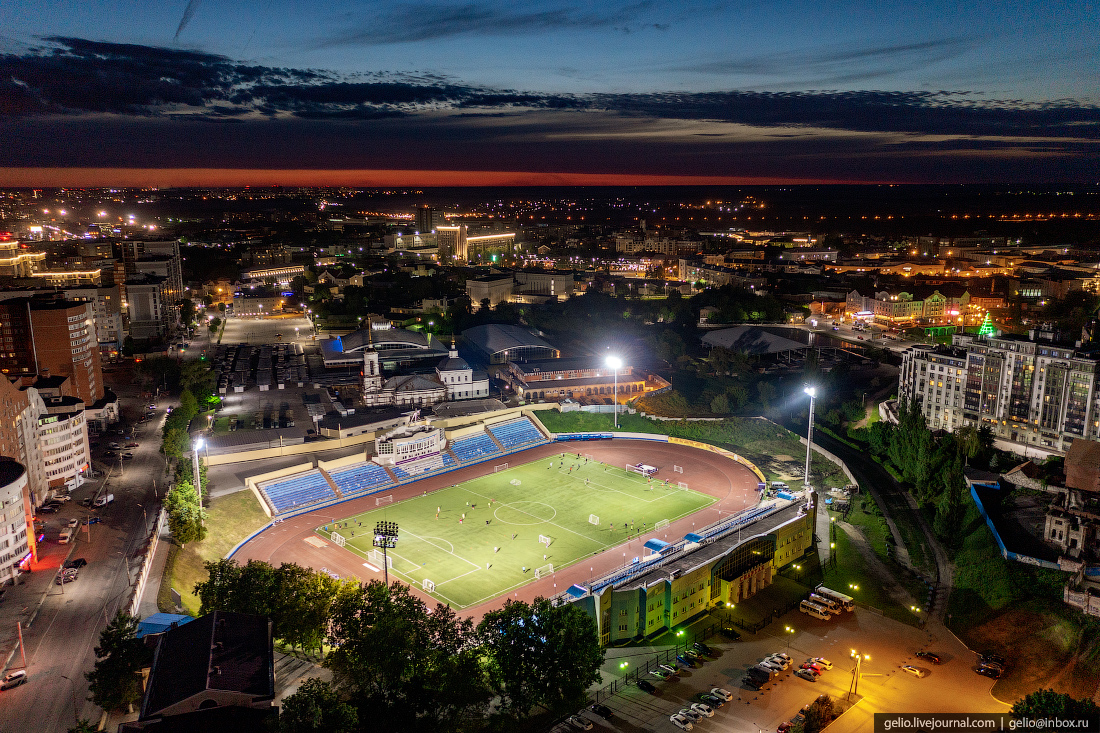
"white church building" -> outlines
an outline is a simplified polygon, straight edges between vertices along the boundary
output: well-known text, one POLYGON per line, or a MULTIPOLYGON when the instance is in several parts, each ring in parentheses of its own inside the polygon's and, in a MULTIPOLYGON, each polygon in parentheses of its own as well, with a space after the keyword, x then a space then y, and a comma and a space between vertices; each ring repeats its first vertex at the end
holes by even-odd
POLYGON ((363 400, 368 407, 383 406, 419 406, 448 401, 485 398, 489 396, 489 378, 487 373, 475 371, 459 356, 453 342, 448 356, 437 364, 434 374, 415 374, 384 378, 381 371, 378 352, 374 350, 363 351, 364 361, 362 383, 363 400))

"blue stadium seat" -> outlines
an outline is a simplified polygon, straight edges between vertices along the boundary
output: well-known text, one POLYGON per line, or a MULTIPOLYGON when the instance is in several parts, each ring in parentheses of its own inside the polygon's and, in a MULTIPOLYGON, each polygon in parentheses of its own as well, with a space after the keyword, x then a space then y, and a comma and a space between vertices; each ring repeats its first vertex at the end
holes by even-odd
POLYGON ((505 423, 491 426, 488 429, 501 445, 507 450, 542 442, 547 440, 530 421, 527 417, 505 423))
POLYGON ((268 498, 277 514, 296 509, 336 497, 331 487, 319 471, 313 470, 305 473, 261 484, 259 488, 268 498))
POLYGON ((344 496, 369 493, 394 485, 393 480, 383 467, 373 462, 366 462, 330 471, 328 472, 344 496))
POLYGON ((460 438, 452 442, 450 448, 461 463, 466 463, 486 458, 502 452, 487 434, 483 432, 460 438))

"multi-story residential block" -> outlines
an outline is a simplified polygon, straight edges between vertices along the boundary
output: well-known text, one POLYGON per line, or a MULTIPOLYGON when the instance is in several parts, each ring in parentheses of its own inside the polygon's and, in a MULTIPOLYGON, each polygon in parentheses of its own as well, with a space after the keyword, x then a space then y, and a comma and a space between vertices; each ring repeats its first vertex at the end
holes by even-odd
POLYGON ((111 287, 98 287, 70 288, 63 291, 66 297, 74 301, 91 303, 94 310, 93 320, 101 358, 112 358, 117 356, 125 339, 123 301, 121 287, 116 285, 111 287))
POLYGON ((149 274, 142 274, 127 280, 125 285, 130 334, 135 340, 157 339, 165 336, 170 332, 175 321, 175 313, 169 293, 167 278, 149 274))
POLYGON ((989 427, 997 438, 1063 453, 1076 438, 1097 439, 1100 435, 1100 351, 1095 346, 1082 348, 1056 340, 1051 332, 1032 332, 1029 337, 956 335, 951 347, 914 346, 904 353, 900 379, 900 396, 918 403, 931 428, 953 430, 964 426, 989 427))

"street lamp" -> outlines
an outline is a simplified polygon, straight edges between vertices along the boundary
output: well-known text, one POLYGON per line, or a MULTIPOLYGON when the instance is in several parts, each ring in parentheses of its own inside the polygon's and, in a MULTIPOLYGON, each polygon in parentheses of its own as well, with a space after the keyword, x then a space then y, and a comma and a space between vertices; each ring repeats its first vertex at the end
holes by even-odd
POLYGON ((398 526, 397 522, 387 521, 381 521, 376 524, 373 542, 373 546, 383 550, 383 566, 384 570, 386 587, 388 588, 388 557, 387 550, 396 546, 398 539, 398 526))
POLYGON ((787 635, 788 640, 787 647, 788 653, 790 650, 790 646, 791 636, 797 632, 793 627, 789 626, 785 626, 785 631, 787 635))
POLYGON ((851 649, 851 657, 856 661, 852 671, 853 677, 847 699, 850 701, 853 693, 858 695, 858 684, 861 673, 861 662, 864 660, 870 661, 870 655, 860 654, 856 649, 851 649))
POLYGON ((618 421, 617 380, 617 375, 623 364, 621 358, 614 356, 608 356, 605 361, 606 365, 610 368, 614 370, 614 425, 617 430, 619 426, 618 421))
POLYGON ((814 404, 816 396, 816 387, 809 386, 804 388, 804 392, 810 397, 809 414, 807 437, 807 447, 804 482, 804 489, 810 489, 811 476, 810 472, 814 416, 814 404))

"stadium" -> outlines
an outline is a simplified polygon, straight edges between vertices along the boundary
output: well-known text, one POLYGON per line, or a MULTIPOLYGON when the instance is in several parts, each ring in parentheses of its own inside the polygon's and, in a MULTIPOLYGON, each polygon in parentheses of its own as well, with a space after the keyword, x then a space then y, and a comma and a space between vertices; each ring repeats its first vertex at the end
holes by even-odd
POLYGON ((428 422, 419 420, 376 434, 371 450, 334 461, 313 461, 249 478, 246 482, 272 521, 229 553, 237 561, 294 562, 344 579, 404 581, 429 604, 440 602, 475 618, 513 598, 530 601, 538 595, 579 605, 596 619, 604 643, 655 635, 721 604, 737 602, 769 584, 777 568, 801 556, 813 541, 814 498, 788 494, 762 502, 763 473, 742 457, 714 446, 661 435, 618 433, 553 434, 545 429, 531 408, 513 408, 481 415, 428 422), (378 522, 397 523, 396 545, 379 551, 373 533, 378 522))

